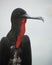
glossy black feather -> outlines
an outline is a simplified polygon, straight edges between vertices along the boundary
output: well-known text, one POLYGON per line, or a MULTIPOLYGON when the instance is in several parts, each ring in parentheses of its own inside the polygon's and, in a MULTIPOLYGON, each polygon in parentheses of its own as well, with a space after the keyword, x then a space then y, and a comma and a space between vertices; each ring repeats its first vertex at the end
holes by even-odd
POLYGON ((0 42, 0 65, 18 65, 16 63, 19 63, 18 61, 18 57, 20 57, 21 59, 20 65, 31 65, 32 64, 32 58, 31 58, 31 45, 30 45, 30 40, 29 40, 29 37, 27 35, 24 35, 24 37, 22 38, 21 44, 19 48, 16 49, 15 46, 17 39, 21 30, 20 30, 20 27, 22 23, 21 21, 22 21, 22 18, 19 18, 19 16, 22 16, 22 15, 26 14, 26 11, 20 8, 15 9, 12 13, 12 15, 11 15, 11 23, 12 23, 10 32, 7 35, 7 36, 2 38, 0 42), (15 56, 15 53, 18 53, 16 54, 16 58, 14 57, 15 56), (13 62, 14 59, 16 60, 13 62), (17 62, 15 63, 15 62, 17 62), (16 58, 17 58, 17 59, 16 58))
POLYGON ((9 58, 10 54, 10 47, 9 49, 10 45, 8 44, 10 44, 7 38, 5 37, 1 39, 3 40, 0 41, 0 65, 8 65, 9 58))
MULTIPOLYGON (((28 36, 26 35, 25 34, 22 40, 21 45, 19 49, 16 51, 19 51, 19 56, 20 56, 22 60, 21 65, 28 65, 26 64, 31 65, 32 64, 31 51, 30 41, 28 36)), ((15 44, 10 43, 7 37, 5 37, 1 39, 3 40, 0 41, 0 65, 8 65, 10 58, 11 57, 13 57, 13 51, 10 55, 11 49, 10 47, 15 44)), ((13 48, 13 50, 14 50, 14 49, 13 48)))

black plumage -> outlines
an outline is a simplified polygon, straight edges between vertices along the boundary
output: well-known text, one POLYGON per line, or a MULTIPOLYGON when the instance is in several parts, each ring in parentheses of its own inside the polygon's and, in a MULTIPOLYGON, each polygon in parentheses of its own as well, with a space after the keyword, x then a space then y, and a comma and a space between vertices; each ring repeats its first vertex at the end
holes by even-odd
POLYGON ((20 8, 15 9, 12 13, 11 18, 11 23, 12 23, 10 32, 6 35, 8 36, 2 38, 0 42, 0 65, 20 65, 18 64, 23 65, 31 65, 32 64, 31 51, 30 41, 28 36, 26 35, 23 36, 20 47, 17 49, 15 48, 15 44, 18 36, 20 32, 20 28, 18 27, 22 24, 21 23, 22 18, 26 18, 22 15, 26 14, 26 11, 20 8), (12 61, 16 59, 14 59, 16 53, 17 53, 17 58, 20 58, 21 61, 16 60, 18 61, 15 63, 12 61), (15 52, 16 50, 17 52, 15 52))

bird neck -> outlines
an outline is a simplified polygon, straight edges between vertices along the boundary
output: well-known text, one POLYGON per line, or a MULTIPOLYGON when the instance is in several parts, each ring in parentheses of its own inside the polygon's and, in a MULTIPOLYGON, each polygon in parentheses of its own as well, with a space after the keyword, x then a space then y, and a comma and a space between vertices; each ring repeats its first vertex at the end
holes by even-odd
POLYGON ((16 46, 15 44, 16 48, 19 48, 23 37, 25 32, 25 27, 26 19, 24 19, 20 22, 22 22, 21 25, 18 25, 19 24, 21 23, 19 23, 16 25, 17 24, 14 25, 13 23, 13 27, 12 25, 11 30, 8 35, 7 35, 11 43, 15 42, 16 46))

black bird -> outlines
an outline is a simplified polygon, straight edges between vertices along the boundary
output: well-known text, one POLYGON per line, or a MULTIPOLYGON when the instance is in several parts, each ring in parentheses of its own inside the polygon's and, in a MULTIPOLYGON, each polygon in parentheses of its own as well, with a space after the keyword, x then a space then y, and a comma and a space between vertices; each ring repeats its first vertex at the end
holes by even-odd
POLYGON ((11 22, 12 26, 11 24, 11 29, 9 33, 8 32, 7 36, 2 38, 0 42, 0 65, 32 65, 32 60, 31 49, 30 40, 28 36, 23 34, 25 33, 25 24, 27 19, 35 19, 44 21, 42 17, 32 17, 28 16, 25 10, 21 8, 17 8, 12 12, 11 17, 11 22))

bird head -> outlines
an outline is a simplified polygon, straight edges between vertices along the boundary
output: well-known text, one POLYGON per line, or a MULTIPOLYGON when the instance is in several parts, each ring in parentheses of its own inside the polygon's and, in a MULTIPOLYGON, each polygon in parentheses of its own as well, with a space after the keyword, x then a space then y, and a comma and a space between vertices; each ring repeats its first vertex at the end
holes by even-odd
POLYGON ((25 23, 27 19, 31 19, 42 20, 44 23, 44 19, 41 17, 30 17, 24 9, 20 8, 16 8, 16 10, 15 8, 11 15, 11 18, 12 26, 15 30, 16 29, 18 25, 18 29, 19 27, 22 23, 26 24, 25 23))
POLYGON ((25 22, 26 22, 26 18, 25 18, 24 14, 26 14, 26 11, 24 9, 20 8, 16 8, 16 10, 15 8, 11 15, 11 19, 12 27, 16 28, 14 27, 18 26, 18 28, 20 24, 21 26, 22 20, 25 22), (25 19, 25 20, 24 21, 24 19, 25 19))
POLYGON ((26 14, 26 11, 24 9, 20 8, 16 8, 12 13, 11 17, 11 21, 13 19, 17 19, 23 17, 24 14, 26 14))
POLYGON ((12 11, 11 20, 12 22, 16 20, 17 19, 21 19, 19 18, 23 19, 21 18, 29 19, 33 19, 42 20, 44 23, 44 19, 41 17, 30 17, 24 9, 20 8, 15 8, 17 9, 14 9, 13 13, 12 11))

